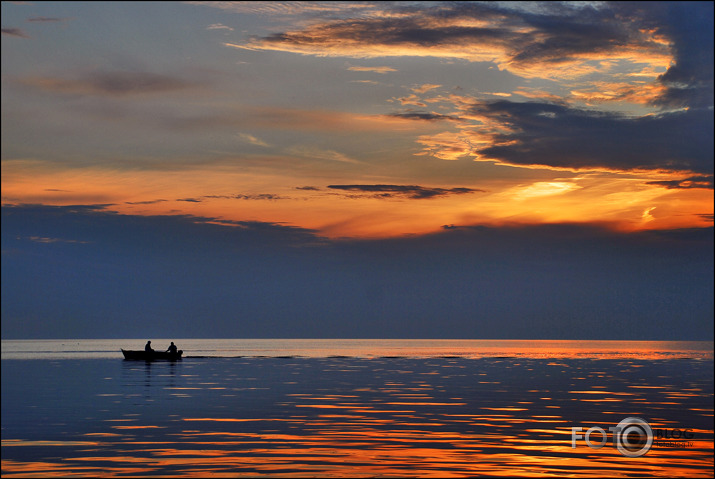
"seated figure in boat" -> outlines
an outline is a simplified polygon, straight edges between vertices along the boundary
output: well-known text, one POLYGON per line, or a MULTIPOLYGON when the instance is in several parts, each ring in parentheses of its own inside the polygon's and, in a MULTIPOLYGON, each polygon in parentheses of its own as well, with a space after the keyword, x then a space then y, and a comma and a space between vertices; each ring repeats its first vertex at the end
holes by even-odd
POLYGON ((177 354, 177 348, 173 341, 172 341, 170 345, 166 351, 173 355, 177 354))
POLYGON ((145 352, 150 353, 154 351, 151 346, 151 341, 148 341, 145 346, 145 352))

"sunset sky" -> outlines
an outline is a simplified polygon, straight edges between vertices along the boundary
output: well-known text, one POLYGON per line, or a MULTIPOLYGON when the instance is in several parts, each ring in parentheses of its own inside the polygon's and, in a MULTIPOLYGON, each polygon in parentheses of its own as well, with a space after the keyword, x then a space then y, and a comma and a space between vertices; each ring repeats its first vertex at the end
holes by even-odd
POLYGON ((713 3, 706 2, 2 2, 2 332, 5 337, 378 337, 676 339, 713 339, 713 3))

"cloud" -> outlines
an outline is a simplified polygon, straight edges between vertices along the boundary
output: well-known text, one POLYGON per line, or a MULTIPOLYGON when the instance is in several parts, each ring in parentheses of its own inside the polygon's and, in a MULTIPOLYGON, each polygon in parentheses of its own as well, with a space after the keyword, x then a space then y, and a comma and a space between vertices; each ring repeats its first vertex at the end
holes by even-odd
POLYGON ((376 81, 368 80, 351 80, 348 82, 353 83, 359 83, 375 85, 380 85, 380 83, 376 81))
POLYGON ((347 69, 351 71, 367 72, 371 72, 375 73, 384 74, 391 72, 399 71, 393 68, 385 66, 373 67, 352 66, 347 69))
POLYGON ((85 95, 119 97, 149 94, 158 94, 178 91, 196 87, 197 83, 184 80, 171 76, 147 72, 111 71, 101 71, 88 74, 82 77, 71 79, 52 77, 28 77, 21 79, 20 83, 49 92, 72 95, 85 95))
POLYGON ((641 72, 645 66, 667 68, 671 58, 667 39, 650 29, 641 28, 642 18, 620 16, 614 7, 586 5, 579 6, 564 4, 532 11, 495 4, 456 2, 415 8, 398 4, 347 18, 343 16, 331 20, 314 22, 303 29, 276 33, 263 37, 255 37, 245 44, 233 46, 255 50, 273 50, 321 56, 341 56, 359 58, 418 56, 463 59, 478 62, 492 62, 520 76, 558 79, 579 77, 594 73, 609 71, 627 61, 632 72, 641 72))
POLYGON ((684 179, 678 180, 650 181, 646 184, 662 186, 668 189, 690 189, 695 188, 714 189, 713 176, 695 176, 684 179))
MULTIPOLYGON (((359 131, 385 131, 387 127, 395 125, 399 119, 389 117, 382 115, 364 115, 341 111, 323 110, 312 110, 271 107, 255 107, 247 109, 247 118, 232 121, 247 127, 257 127, 275 129, 308 130, 326 131, 333 133, 353 133, 359 131)), ((224 121, 220 117, 218 121, 224 121)))
POLYGON ((280 224, 245 221, 231 222, 196 216, 134 216, 108 213, 94 206, 52 207, 28 205, 2 208, 2 338, 126 337, 128 331, 145 331, 148 326, 156 336, 171 329, 176 337, 218 336, 223 337, 350 337, 608 339, 699 339, 713 337, 713 228, 621 233, 593 225, 565 224, 488 227, 457 224, 430 235, 374 240, 325 240, 314 231, 280 224), (76 240, 43 242, 42 238, 76 240))
POLYGON ((39 243, 49 244, 54 243, 81 244, 86 244, 90 243, 89 241, 75 240, 71 239, 55 238, 35 236, 29 236, 27 237, 17 237, 18 240, 22 240, 25 239, 32 242, 39 243))
POLYGON ((427 105, 421 98, 414 94, 410 94, 409 96, 397 98, 398 102, 399 100, 402 105, 412 105, 422 107, 427 107, 427 105))
POLYGON ((626 9, 646 10, 648 15, 658 19, 658 25, 652 28, 658 28, 660 33, 671 40, 674 60, 665 73, 659 77, 660 82, 667 88, 666 92, 656 100, 656 104, 672 107, 683 107, 708 108, 713 106, 714 89, 713 74, 713 57, 714 53, 713 23, 714 15, 712 2, 649 2, 645 8, 636 3, 624 2, 622 6, 618 3, 620 8, 626 9))
POLYGON ((215 199, 229 199, 252 200, 273 200, 271 201, 288 199, 288 198, 273 194, 261 193, 263 194, 246 194, 224 195, 210 195, 202 196, 202 198, 215 199))
POLYGON ((254 136, 246 133, 238 133, 238 137, 243 141, 244 141, 253 145, 265 147, 271 146, 270 145, 254 136))
POLYGON ((30 38, 30 36, 24 32, 24 31, 18 28, 2 28, 1 31, 2 31, 2 35, 5 35, 20 38, 30 38))
POLYGON ((61 22, 69 20, 66 18, 44 17, 33 17, 26 20, 29 22, 61 22))
POLYGON ((466 188, 430 188, 413 185, 390 185, 378 184, 376 185, 328 185, 328 188, 347 191, 355 191, 363 193, 368 193, 378 198, 406 197, 412 199, 428 199, 450 195, 455 195, 468 194, 478 192, 482 192, 485 190, 466 188))
POLYGON ((558 104, 539 102, 516 103, 507 101, 476 102, 463 114, 482 123, 482 130, 476 129, 472 134, 475 141, 487 142, 486 146, 476 145, 472 151, 480 159, 490 159, 513 165, 542 165, 555 168, 578 169, 635 170, 664 170, 711 174, 713 170, 713 112, 708 110, 689 110, 634 118, 619 114, 577 109, 558 104))
POLYGON ((443 132, 433 135, 420 135, 416 141, 423 146, 423 151, 415 155, 427 156, 427 155, 444 160, 457 160, 466 157, 475 156, 475 150, 474 145, 479 141, 473 141, 470 137, 474 136, 474 134, 458 132, 443 132))
POLYGON ((233 13, 246 14, 292 16, 300 15, 313 16, 324 16, 334 14, 343 14, 365 10, 374 9, 374 5, 368 2, 363 3, 357 2, 348 3, 327 1, 291 1, 287 2, 275 1, 187 1, 186 4, 217 8, 233 13))
POLYGON ((210 24, 206 29, 209 30, 226 30, 233 31, 234 29, 228 26, 224 25, 220 23, 210 24))
POLYGON ((158 199, 156 200, 149 200, 145 201, 129 202, 130 201, 125 202, 125 204, 134 205, 155 204, 163 202, 164 202, 168 201, 164 199, 158 199))
MULTIPOLYGON (((244 194, 222 195, 204 195, 196 197, 176 199, 175 201, 198 203, 213 199, 226 199, 249 200, 268 200, 272 201, 289 199, 289 198, 274 194, 264 193, 258 193, 256 194, 244 194)), ((135 203, 126 203, 129 204, 149 204, 161 201, 167 201, 165 200, 154 200, 156 201, 151 201, 135 203)))
POLYGON ((432 121, 449 120, 459 120, 459 118, 454 116, 441 114, 430 112, 407 112, 403 113, 392 113, 385 116, 396 118, 412 120, 432 121))
POLYGON ((417 8, 410 5, 391 4, 365 5, 364 9, 336 8, 336 16, 324 18, 316 11, 312 21, 303 28, 253 38, 244 44, 230 46, 252 50, 275 50, 308 55, 365 58, 414 56, 463 59, 475 62, 493 62, 501 69, 526 78, 544 78, 564 82, 587 78, 597 82, 599 74, 619 75, 625 80, 614 94, 598 95, 598 88, 578 88, 581 94, 599 101, 629 101, 673 108, 688 106, 701 108, 713 106, 713 2, 587 2, 542 4, 447 2, 417 8))
POLYGON ((443 85, 433 84, 424 84, 417 87, 412 88, 411 90, 416 93, 424 93, 430 90, 438 88, 442 86, 443 85))
MULTIPOLYGON (((591 82, 587 88, 575 89, 571 91, 571 97, 575 100, 582 101, 588 105, 592 105, 610 102, 625 102, 633 104, 650 105, 660 102, 667 89, 664 85, 657 83, 635 85, 630 83, 604 82, 591 82)), ((525 90, 518 93, 524 96, 530 96, 525 90)), ((532 93, 530 98, 538 98, 538 93, 532 93)))
POLYGON ((342 153, 336 151, 323 149, 310 146, 296 146, 286 150, 290 154, 295 155, 310 159, 315 159, 354 164, 362 164, 362 162, 349 157, 342 153))

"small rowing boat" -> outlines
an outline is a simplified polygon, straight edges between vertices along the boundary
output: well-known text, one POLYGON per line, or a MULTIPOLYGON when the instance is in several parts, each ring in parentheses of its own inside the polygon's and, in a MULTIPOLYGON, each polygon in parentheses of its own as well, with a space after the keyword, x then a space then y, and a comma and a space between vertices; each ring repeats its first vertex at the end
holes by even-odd
POLYGON ((173 353, 162 351, 155 351, 149 352, 142 350, 127 350, 121 349, 125 359, 128 360, 144 360, 148 361, 153 360, 180 360, 183 353, 182 349, 175 353, 173 353))

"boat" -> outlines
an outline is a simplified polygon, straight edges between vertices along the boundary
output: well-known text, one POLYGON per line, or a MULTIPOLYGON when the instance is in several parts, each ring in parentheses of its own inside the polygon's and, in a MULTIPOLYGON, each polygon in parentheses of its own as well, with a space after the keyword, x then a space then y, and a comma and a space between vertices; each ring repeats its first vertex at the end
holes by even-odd
POLYGON ((172 353, 164 351, 153 351, 149 352, 142 350, 127 350, 121 349, 125 359, 128 360, 143 360, 147 361, 156 360, 181 360, 183 351, 179 349, 176 353, 172 353))

